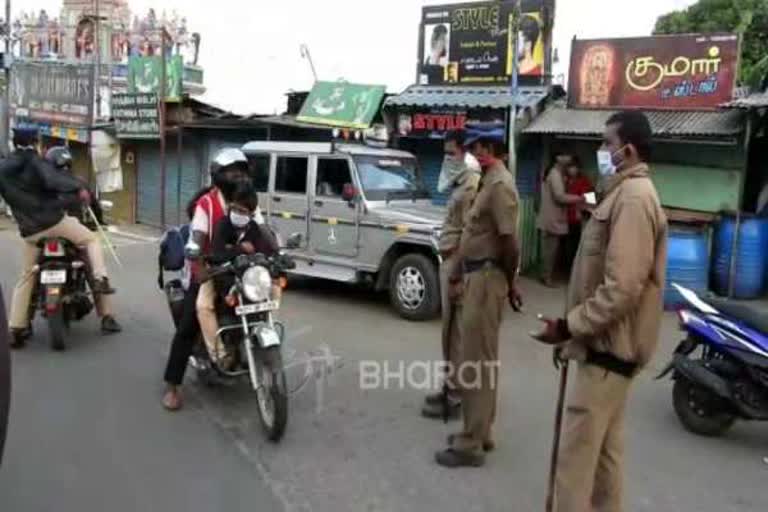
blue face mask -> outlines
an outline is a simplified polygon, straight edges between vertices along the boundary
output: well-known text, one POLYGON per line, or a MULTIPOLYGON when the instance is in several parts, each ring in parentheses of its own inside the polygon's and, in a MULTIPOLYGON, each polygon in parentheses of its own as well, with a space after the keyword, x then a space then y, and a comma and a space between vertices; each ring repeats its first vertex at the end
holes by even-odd
POLYGON ((598 170, 601 177, 605 178, 614 175, 617 171, 622 162, 616 164, 613 159, 615 155, 621 153, 626 147, 626 145, 614 153, 612 153, 608 150, 599 150, 597 153, 597 158, 598 170))

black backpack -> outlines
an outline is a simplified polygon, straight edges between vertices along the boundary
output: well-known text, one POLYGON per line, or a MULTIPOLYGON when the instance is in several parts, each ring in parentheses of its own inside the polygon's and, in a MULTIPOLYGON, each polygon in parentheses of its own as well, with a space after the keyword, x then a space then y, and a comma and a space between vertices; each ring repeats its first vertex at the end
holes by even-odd
POLYGON ((176 272, 181 271, 184 267, 186 258, 185 255, 185 247, 189 239, 191 231, 191 227, 188 224, 171 228, 166 231, 160 242, 158 261, 158 284, 161 289, 164 289, 163 271, 176 272))

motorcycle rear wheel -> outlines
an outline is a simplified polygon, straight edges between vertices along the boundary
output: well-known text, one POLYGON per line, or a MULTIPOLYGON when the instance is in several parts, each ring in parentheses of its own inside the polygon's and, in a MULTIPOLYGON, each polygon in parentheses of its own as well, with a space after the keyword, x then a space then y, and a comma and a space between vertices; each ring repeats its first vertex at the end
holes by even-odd
POLYGON ((257 365, 256 371, 260 386, 257 392, 257 399, 259 415, 262 428, 269 441, 278 443, 284 435, 287 426, 288 416, 288 403, 287 384, 280 347, 272 347, 263 351, 253 354, 257 365))
POLYGON ((62 308, 59 308, 55 313, 48 313, 47 317, 50 343, 52 350, 61 352, 67 349, 64 341, 65 325, 64 312, 62 308))
POLYGON ((675 412, 685 429, 695 434, 708 437, 718 437, 724 435, 734 424, 737 416, 724 410, 724 401, 702 387, 679 375, 673 386, 673 404, 675 412))

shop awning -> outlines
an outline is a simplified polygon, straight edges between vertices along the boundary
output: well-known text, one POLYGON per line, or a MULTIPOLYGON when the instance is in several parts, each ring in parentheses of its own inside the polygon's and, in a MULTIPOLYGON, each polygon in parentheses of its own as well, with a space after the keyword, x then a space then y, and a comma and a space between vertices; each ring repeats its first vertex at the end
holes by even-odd
POLYGON ((764 92, 753 94, 747 96, 730 102, 722 106, 723 108, 740 109, 751 109, 764 108, 768 107, 768 91, 764 91, 764 92))
MULTIPOLYGON (((745 120, 743 112, 736 110, 728 111, 700 112, 665 111, 653 111, 645 112, 649 119, 655 136, 686 137, 731 137, 741 134, 745 128, 745 120)), ((527 134, 539 134, 593 136, 603 134, 606 122, 616 111, 594 110, 580 110, 554 107, 545 111, 523 131, 527 134)))
MULTIPOLYGON (((502 109, 510 107, 510 87, 493 87, 429 86, 413 85, 400 94, 387 99, 384 106, 389 108, 404 107, 454 108, 477 109, 481 108, 502 109)), ((516 99, 517 106, 523 108, 533 107, 547 98, 550 93, 550 87, 520 87, 516 99)))

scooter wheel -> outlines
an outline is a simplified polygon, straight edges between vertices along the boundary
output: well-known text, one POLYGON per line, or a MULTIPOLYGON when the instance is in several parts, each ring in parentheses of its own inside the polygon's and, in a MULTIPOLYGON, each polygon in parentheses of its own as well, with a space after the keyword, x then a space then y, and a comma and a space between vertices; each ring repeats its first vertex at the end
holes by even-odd
POLYGON ((732 427, 736 420, 736 416, 726 410, 727 404, 721 399, 702 387, 681 376, 674 382, 673 393, 673 404, 675 412, 685 429, 695 434, 708 437, 718 437, 723 435, 732 427))

